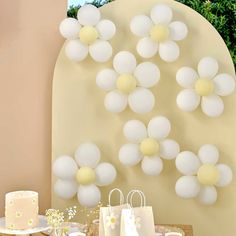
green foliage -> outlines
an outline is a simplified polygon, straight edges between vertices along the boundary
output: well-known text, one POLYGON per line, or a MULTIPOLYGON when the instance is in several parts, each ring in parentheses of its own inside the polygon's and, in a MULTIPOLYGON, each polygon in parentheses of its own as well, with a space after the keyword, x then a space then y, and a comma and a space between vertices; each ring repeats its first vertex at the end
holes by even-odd
MULTIPOLYGON (((228 47, 232 57, 235 66, 236 68, 236 0, 197 0, 175 0, 182 3, 190 7, 198 12, 203 16, 215 27, 222 37, 228 47)), ((81 6, 71 6, 67 13, 68 17, 72 17, 76 18, 77 12, 81 6)), ((94 0, 92 4, 99 7, 115 0, 94 0)))
POLYGON ((74 5, 70 6, 67 12, 67 15, 68 17, 77 18, 77 13, 80 7, 81 6, 72 6, 74 5))
MULTIPOLYGON (((70 6, 67 12, 67 16, 70 17, 76 18, 77 17, 77 13, 79 9, 81 6, 79 5, 77 6, 70 6)), ((91 4, 99 8, 99 7, 103 6, 103 5, 111 2, 115 0, 94 0, 91 4)))
POLYGON ((232 57, 235 66, 236 68, 236 0, 216 0, 208 1, 210 0, 205 1, 201 0, 177 0, 177 1, 189 6, 198 12, 203 16, 215 27, 222 37, 227 45, 232 57))

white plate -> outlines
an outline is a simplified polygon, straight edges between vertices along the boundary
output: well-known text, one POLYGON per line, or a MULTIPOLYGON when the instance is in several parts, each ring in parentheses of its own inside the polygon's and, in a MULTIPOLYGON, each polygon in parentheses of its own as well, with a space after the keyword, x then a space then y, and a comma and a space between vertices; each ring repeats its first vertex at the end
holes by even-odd
POLYGON ((42 232, 47 230, 50 229, 50 228, 47 223, 46 217, 45 216, 39 215, 39 223, 37 227, 25 230, 13 230, 6 228, 5 223, 5 217, 1 218, 0 219, 0 233, 4 234, 19 235, 24 235, 36 233, 42 232))

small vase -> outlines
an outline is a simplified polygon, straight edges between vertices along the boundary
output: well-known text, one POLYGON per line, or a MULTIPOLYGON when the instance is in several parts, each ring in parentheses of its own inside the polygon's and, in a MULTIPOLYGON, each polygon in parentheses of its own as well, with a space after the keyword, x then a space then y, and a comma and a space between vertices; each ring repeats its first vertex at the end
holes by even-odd
POLYGON ((50 232, 50 236, 82 236, 86 236, 85 231, 85 226, 82 225, 78 223, 74 222, 64 222, 59 228, 55 229, 50 232))
POLYGON ((50 236, 65 236, 61 229, 55 229, 51 231, 50 236))

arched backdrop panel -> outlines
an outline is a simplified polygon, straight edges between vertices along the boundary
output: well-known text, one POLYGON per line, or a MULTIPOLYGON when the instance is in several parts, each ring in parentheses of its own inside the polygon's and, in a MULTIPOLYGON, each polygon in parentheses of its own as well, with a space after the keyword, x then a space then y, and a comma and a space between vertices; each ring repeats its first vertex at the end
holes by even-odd
MULTIPOLYGON (((226 72, 234 76, 234 67, 227 48, 217 31, 201 16, 190 8, 171 0, 128 0, 118 0, 100 8, 104 18, 110 19, 117 24, 117 33, 111 42, 114 50, 114 55, 121 50, 127 50, 133 52, 138 57, 138 62, 142 62, 135 49, 138 38, 131 34, 129 24, 133 16, 144 13, 149 14, 150 9, 158 2, 166 2, 174 9, 174 19, 182 20, 188 25, 189 31, 188 38, 179 43, 182 56, 174 63, 165 63, 156 56, 151 60, 157 64, 161 70, 161 82, 152 90, 156 98, 156 105, 153 111, 146 115, 138 115, 133 113, 128 109, 120 114, 113 114, 106 111, 103 104, 105 93, 96 86, 95 80, 97 72, 104 68, 112 67, 112 60, 104 64, 95 63, 89 58, 82 62, 77 64, 67 59, 62 48, 56 63, 53 83, 52 160, 63 154, 72 155, 80 143, 91 141, 98 145, 102 153, 102 160, 113 162, 118 170, 118 178, 112 187, 119 187, 126 193, 133 188, 139 188, 145 192, 149 204, 153 206, 155 215, 156 223, 169 223, 192 224, 194 228, 194 236, 201 236, 215 235, 216 236, 236 234, 236 225, 231 223, 236 215, 236 179, 228 188, 223 188, 218 191, 219 198, 216 204, 209 207, 200 205, 196 200, 185 200, 176 196, 174 188, 176 180, 180 175, 175 167, 174 161, 165 161, 165 168, 160 176, 152 177, 145 175, 141 170, 140 165, 133 168, 128 168, 121 165, 118 159, 118 152, 121 145, 127 142, 123 135, 122 130, 124 123, 130 119, 139 119, 146 123, 153 117, 157 115, 166 115, 172 123, 172 131, 170 137, 178 141, 182 150, 190 150, 196 153, 201 145, 208 143, 217 145, 220 150, 221 162, 229 164, 236 173, 236 150, 235 146, 236 132, 236 94, 224 98, 225 106, 225 113, 220 118, 210 118, 205 116, 200 109, 192 113, 186 113, 179 110, 176 105, 176 97, 181 88, 176 84, 175 76, 177 69, 186 65, 196 68, 199 60, 205 56, 214 56, 220 63, 220 72, 226 72)), ((52 199, 53 207, 62 209, 66 207, 78 203, 76 199, 69 201, 60 200, 53 192, 52 199)), ((107 195, 111 187, 102 188, 103 203, 107 204, 107 195)), ((53 183, 56 178, 52 177, 53 183)))

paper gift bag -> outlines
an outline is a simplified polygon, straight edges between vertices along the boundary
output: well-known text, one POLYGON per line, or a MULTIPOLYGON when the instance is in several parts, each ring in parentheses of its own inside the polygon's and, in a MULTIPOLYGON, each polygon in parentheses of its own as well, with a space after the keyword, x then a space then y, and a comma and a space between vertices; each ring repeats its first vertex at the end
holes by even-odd
POLYGON ((133 190, 128 194, 127 199, 127 203, 131 203, 128 205, 131 207, 122 210, 121 221, 121 229, 120 236, 155 236, 155 227, 154 222, 153 211, 151 206, 146 206, 146 199, 144 193, 138 190, 133 190), (133 207, 133 198, 134 194, 138 194, 140 196, 141 202, 140 207, 133 207))
POLYGON ((109 192, 109 205, 106 207, 101 207, 100 210, 100 214, 99 223, 100 221, 99 228, 99 236, 120 236, 120 224, 121 214, 122 210, 128 207, 127 204, 124 203, 124 196, 121 190, 116 188, 109 192), (111 200, 112 194, 115 192, 119 192, 120 196, 120 205, 114 206, 111 205, 111 200))

